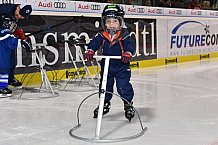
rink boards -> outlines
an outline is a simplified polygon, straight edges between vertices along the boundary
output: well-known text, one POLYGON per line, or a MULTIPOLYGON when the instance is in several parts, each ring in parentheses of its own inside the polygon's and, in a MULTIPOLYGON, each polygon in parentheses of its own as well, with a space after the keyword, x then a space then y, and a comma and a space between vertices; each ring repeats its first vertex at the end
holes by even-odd
MULTIPOLYGON (((218 28, 216 27, 218 23, 216 17, 196 16, 187 15, 187 11, 185 16, 168 15, 134 14, 127 14, 125 18, 126 26, 129 28, 130 34, 136 45, 136 54, 133 58, 131 64, 131 68, 135 69, 155 66, 175 64, 176 63, 200 60, 213 58, 218 56, 218 28)), ((85 38, 85 43, 89 43, 91 40, 101 28, 101 21, 99 13, 72 12, 44 11, 40 11, 36 10, 29 18, 29 21, 19 23, 20 27, 24 29, 26 33, 31 33, 54 25, 72 19, 72 21, 44 32, 30 36, 30 40, 33 44, 42 43, 49 44, 43 50, 44 58, 46 66, 52 68, 52 72, 57 70, 56 78, 66 79, 68 74, 75 74, 75 68, 72 64, 72 56, 75 63, 79 62, 78 67, 84 68, 81 64, 81 56, 88 46, 82 46, 70 45, 64 41, 69 40, 70 37, 77 38, 85 38)), ((17 65, 16 72, 20 78, 27 73, 31 74, 38 70, 29 69, 38 66, 37 60, 34 54, 27 54, 25 51, 17 50, 17 65)), ((206 11, 201 11, 203 15, 206 11)), ((101 53, 99 49, 98 56, 101 53)))

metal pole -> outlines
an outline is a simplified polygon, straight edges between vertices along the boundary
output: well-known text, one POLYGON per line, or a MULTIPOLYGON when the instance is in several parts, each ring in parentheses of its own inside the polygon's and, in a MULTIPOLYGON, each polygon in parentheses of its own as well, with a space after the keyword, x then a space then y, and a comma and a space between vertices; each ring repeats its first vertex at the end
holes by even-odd
POLYGON ((94 56, 94 58, 105 58, 104 72, 103 75, 101 90, 100 95, 99 103, 99 107, 97 121, 95 135, 95 139, 100 139, 101 121, 102 123, 103 110, 105 97, 106 89, 107 79, 109 64, 110 59, 119 59, 122 57, 118 56, 94 56))

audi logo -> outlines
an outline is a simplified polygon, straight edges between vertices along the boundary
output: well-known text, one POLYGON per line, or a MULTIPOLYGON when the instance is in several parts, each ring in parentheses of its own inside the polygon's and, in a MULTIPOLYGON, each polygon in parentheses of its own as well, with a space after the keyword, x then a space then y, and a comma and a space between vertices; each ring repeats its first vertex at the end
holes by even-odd
POLYGON ((144 13, 145 11, 145 9, 143 8, 139 8, 137 9, 138 13, 144 13))
POLYGON ((65 9, 66 7, 66 3, 62 2, 54 2, 54 8, 65 9))
POLYGON ((91 6, 91 10, 100 10, 101 8, 101 6, 100 5, 96 5, 92 4, 91 6))

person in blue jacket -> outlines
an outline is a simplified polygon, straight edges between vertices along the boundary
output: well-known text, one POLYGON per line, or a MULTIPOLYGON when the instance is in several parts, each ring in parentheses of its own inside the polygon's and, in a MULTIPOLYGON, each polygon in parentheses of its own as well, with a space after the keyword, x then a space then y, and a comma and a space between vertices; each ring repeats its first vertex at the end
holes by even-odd
MULTIPOLYGON (((31 14, 32 10, 32 9, 31 5, 25 5, 25 6, 21 8, 20 5, 21 4, 0 4, 0 16, 4 16, 16 18, 14 19, 18 20, 27 19, 30 14, 31 14)), ((14 72, 16 65, 16 53, 17 52, 13 51, 11 53, 11 66, 12 68, 10 73, 9 74, 9 85, 11 85, 15 87, 21 87, 22 85, 23 84, 14 77, 14 72)), ((17 28, 13 34, 18 38, 25 40, 27 39, 23 30, 19 28, 17 28)))
POLYGON ((11 66, 13 62, 12 61, 11 56, 11 52, 18 48, 23 48, 27 50, 28 51, 32 49, 31 45, 27 42, 24 40, 19 39, 14 36, 13 33, 16 30, 17 26, 17 21, 15 18, 2 15, 1 17, 0 15, 0 97, 3 96, 10 96, 12 95, 12 91, 6 87, 8 87, 8 76, 11 71, 11 69, 14 69, 11 66))
MULTIPOLYGON (((102 13, 102 23, 103 31, 98 33, 92 40, 89 44, 86 52, 84 57, 91 61, 96 51, 100 48, 102 49, 102 54, 106 56, 121 56, 121 59, 111 59, 109 65, 108 76, 107 80, 105 100, 104 104, 103 115, 109 112, 111 105, 110 100, 112 99, 113 87, 116 79, 117 91, 123 100, 124 104, 125 117, 130 121, 134 116, 135 111, 132 105, 133 103, 132 101, 134 94, 133 88, 130 82, 131 75, 130 64, 130 60, 135 53, 135 45, 128 32, 126 28, 124 28, 125 24, 123 19, 124 15, 124 11, 120 6, 111 4, 113 5, 106 5, 102 13)), ((101 81, 102 81, 105 60, 103 58, 100 63, 101 67, 101 81)), ((97 118, 98 114, 98 106, 94 111, 94 118, 97 118)), ((100 82, 99 91, 100 91, 102 83, 100 82)))

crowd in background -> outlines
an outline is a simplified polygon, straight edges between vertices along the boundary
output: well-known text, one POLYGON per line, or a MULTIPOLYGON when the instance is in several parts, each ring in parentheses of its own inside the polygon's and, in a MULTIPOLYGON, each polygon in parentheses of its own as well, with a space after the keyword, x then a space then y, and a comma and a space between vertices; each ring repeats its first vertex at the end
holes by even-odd
MULTIPOLYGON (((89 0, 89 2, 93 2, 108 3, 122 4, 131 5, 136 5, 149 6, 162 7, 177 8, 194 9, 211 10, 218 10, 218 0, 89 0)), ((75 1, 79 1, 81 0, 77 0, 75 1)), ((84 1, 86 0, 82 0, 80 1, 84 1)))

